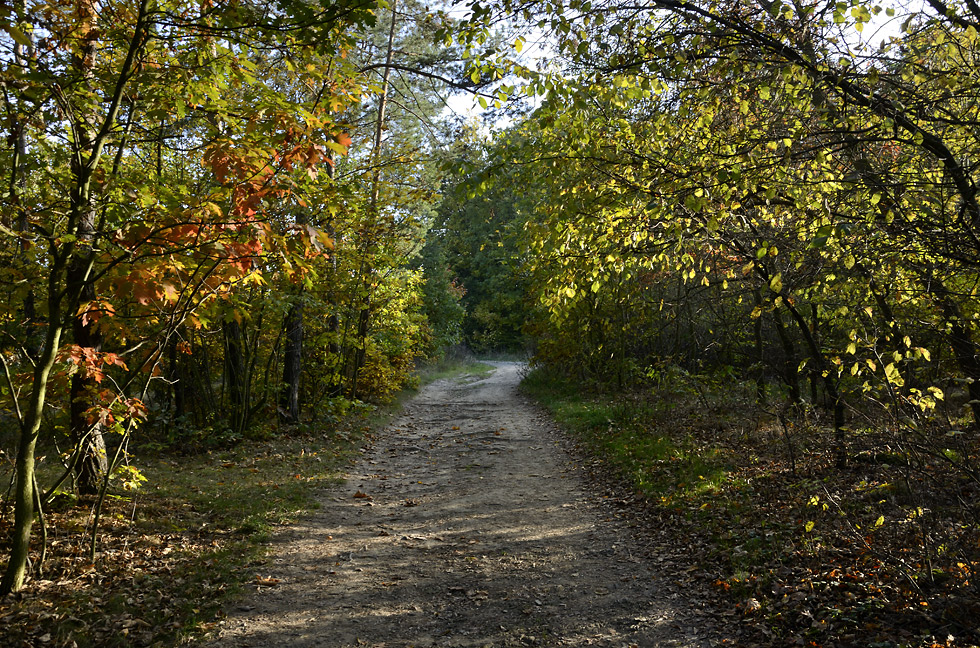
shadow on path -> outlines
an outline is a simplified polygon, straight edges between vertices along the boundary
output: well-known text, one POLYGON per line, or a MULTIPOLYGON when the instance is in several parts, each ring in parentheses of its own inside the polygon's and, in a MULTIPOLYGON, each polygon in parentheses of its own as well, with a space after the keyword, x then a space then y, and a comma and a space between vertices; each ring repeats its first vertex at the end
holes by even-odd
POLYGON ((323 507, 315 516, 287 530, 277 540, 263 575, 280 580, 278 586, 262 588, 230 613, 212 647, 306 647, 555 646, 711 646, 709 620, 675 585, 670 572, 644 558, 627 531, 608 521, 592 500, 554 439, 551 424, 517 395, 518 364, 499 363, 492 377, 465 385, 444 380, 425 387, 360 463, 345 485, 325 495, 323 507))

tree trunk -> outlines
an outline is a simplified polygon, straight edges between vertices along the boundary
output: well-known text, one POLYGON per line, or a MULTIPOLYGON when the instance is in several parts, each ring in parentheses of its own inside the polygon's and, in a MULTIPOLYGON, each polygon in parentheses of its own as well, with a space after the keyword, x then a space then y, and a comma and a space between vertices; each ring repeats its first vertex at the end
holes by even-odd
MULTIPOLYGON (((328 348, 330 359, 327 364, 329 371, 327 393, 330 398, 336 398, 341 396, 343 387, 343 366, 340 318, 338 314, 338 307, 335 291, 331 290, 328 295, 328 307, 329 313, 327 318, 328 348)), ((335 250, 331 258, 330 270, 331 274, 331 285, 336 286, 338 282, 338 261, 335 244, 335 250)), ((334 227, 331 223, 327 228, 327 234, 336 242, 336 235, 334 227)))
POLYGON ((228 401, 232 429, 238 433, 245 429, 247 410, 247 404, 245 400, 245 364, 241 325, 238 320, 232 319, 223 323, 224 343, 224 370, 225 378, 224 382, 228 401))
POLYGON ((356 349, 354 355, 354 361, 351 392, 351 399, 356 401, 358 392, 359 374, 365 363, 367 340, 367 334, 369 329, 370 315, 370 311, 369 298, 365 298, 364 304, 358 315, 358 321, 356 349))
MULTIPOLYGON (((71 439, 80 455, 76 470, 76 486, 80 494, 93 495, 98 493, 107 468, 107 458, 102 424, 91 420, 88 411, 97 400, 94 394, 98 387, 94 378, 86 376, 83 370, 72 376, 70 387, 70 427, 71 439)), ((81 317, 77 315, 71 319, 74 344, 100 352, 102 347, 102 336, 96 323, 91 322, 85 323, 81 317)), ((94 297, 94 288, 84 278, 88 264, 72 263, 70 282, 80 280, 85 282, 82 292, 82 304, 94 297)))
MULTIPOLYGON (((72 155, 71 169, 74 182, 71 191, 72 214, 74 218, 76 243, 75 253, 68 266, 67 282, 69 287, 73 341, 76 345, 97 352, 101 351, 102 339, 97 322, 87 321, 78 311, 95 298, 96 293, 91 276, 95 256, 97 211, 93 200, 91 183, 97 161, 96 130, 93 115, 81 114, 74 121, 76 155, 72 155)), ((96 495, 107 467, 102 425, 92 422, 87 412, 95 403, 94 395, 97 388, 94 378, 86 376, 85 367, 79 367, 79 371, 72 377, 70 387, 70 438, 80 454, 76 476, 76 486, 81 494, 96 495)), ((82 79, 89 80, 96 55, 97 15, 95 4, 92 0, 80 2, 77 8, 82 35, 80 48, 74 59, 74 67, 82 79)))
POLYGON ((367 338, 371 312, 371 276, 373 272, 373 265, 370 260, 376 228, 379 224, 380 216, 381 164, 380 156, 383 140, 383 134, 387 108, 389 84, 394 48, 394 41, 397 30, 397 0, 392 0, 390 5, 391 17, 382 82, 379 97, 374 146, 372 153, 373 171, 369 211, 374 221, 365 230, 366 237, 364 261, 361 265, 361 274, 365 292, 358 316, 357 337, 357 346, 355 351, 352 376, 351 399, 357 399, 359 374, 365 362, 367 338))
POLYGON ((284 322, 285 343, 284 348, 282 385, 279 397, 278 410, 280 420, 284 423, 298 423, 300 416, 300 378, 302 367, 303 311, 303 304, 297 302, 290 307, 284 322))
MULTIPOLYGON (((765 379, 765 356, 763 342, 762 312, 755 319, 753 325, 753 334, 758 366, 756 378, 756 388, 757 402, 761 405, 765 405, 767 400, 766 396, 765 379)), ((753 292, 756 307, 761 310, 763 305, 761 291, 757 288, 753 292)))
POLYGON ((183 419, 186 414, 186 409, 188 384, 187 373, 181 354, 178 349, 178 339, 177 330, 168 337, 167 348, 169 368, 169 383, 170 409, 172 417, 175 421, 183 419))
MULTIPOLYGON (((815 372, 810 372, 809 378, 810 392, 810 398, 814 408, 817 404, 819 399, 818 386, 819 381, 815 372)), ((814 336, 819 338, 819 313, 817 303, 811 304, 811 331, 814 336)))
POLYGON ((835 462, 838 468, 842 468, 846 466, 849 460, 847 445, 847 440, 844 428, 845 420, 845 405, 843 397, 838 388, 837 379, 829 368, 815 336, 806 320, 802 315, 791 303, 784 301, 799 329, 823 379, 824 389, 832 407, 836 447, 835 448, 835 462))
POLYGON ((52 268, 48 286, 48 328, 44 344, 35 366, 29 404, 20 426, 15 471, 15 511, 9 561, 0 584, 0 598, 23 587, 27 571, 31 533, 35 514, 35 450, 44 410, 48 380, 59 351, 62 333, 61 292, 64 266, 62 258, 56 258, 52 268))
POLYGON ((799 382, 798 359, 795 346, 789 336, 781 313, 778 308, 772 312, 773 322, 785 356, 781 373, 790 393, 790 400, 794 408, 799 408, 802 399, 802 395, 799 382))

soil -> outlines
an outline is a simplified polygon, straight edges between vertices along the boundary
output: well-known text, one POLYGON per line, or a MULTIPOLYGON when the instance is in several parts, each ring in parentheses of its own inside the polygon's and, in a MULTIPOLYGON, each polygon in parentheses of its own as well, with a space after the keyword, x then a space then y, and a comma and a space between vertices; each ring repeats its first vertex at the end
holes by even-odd
POLYGON ((512 646, 699 647, 719 644, 712 613, 684 583, 684 566, 673 561, 670 547, 637 533, 614 515, 585 478, 574 454, 550 419, 519 395, 520 364, 495 362, 496 371, 484 380, 441 380, 425 386, 360 461, 344 485, 325 493, 318 513, 278 535, 253 593, 230 610, 210 647, 457 647, 512 646))

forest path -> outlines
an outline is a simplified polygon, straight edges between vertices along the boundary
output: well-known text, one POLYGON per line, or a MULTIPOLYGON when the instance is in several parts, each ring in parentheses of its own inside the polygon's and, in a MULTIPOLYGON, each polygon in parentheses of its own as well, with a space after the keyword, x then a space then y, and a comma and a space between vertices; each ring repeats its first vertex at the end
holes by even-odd
POLYGON ((496 372, 482 381, 441 380, 424 387, 352 471, 346 484, 325 493, 322 509, 278 536, 263 574, 279 580, 278 586, 262 587, 228 614, 213 647, 415 647, 596 646, 641 648, 712 645, 709 614, 692 603, 669 559, 651 553, 601 507, 569 457, 552 422, 516 392, 520 377, 518 363, 495 363, 496 372))

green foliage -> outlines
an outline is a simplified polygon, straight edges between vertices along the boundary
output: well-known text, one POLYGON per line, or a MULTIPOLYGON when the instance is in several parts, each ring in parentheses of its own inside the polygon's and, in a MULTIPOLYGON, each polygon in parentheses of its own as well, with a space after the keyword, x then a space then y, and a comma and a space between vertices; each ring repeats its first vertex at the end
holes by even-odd
POLYGON ((636 369, 667 361, 693 372, 731 366, 736 377, 754 377, 764 397, 772 380, 782 381, 795 408, 804 400, 828 412, 838 433, 841 463, 848 458, 847 408, 853 404, 914 434, 964 412, 944 408, 956 377, 967 379, 967 401, 979 403, 977 354, 975 253, 977 200, 971 168, 958 162, 975 156, 976 105, 956 99, 975 84, 969 72, 977 38, 957 13, 939 17, 913 12, 895 37, 878 46, 863 43, 841 54, 837 44, 855 39, 870 14, 862 7, 821 18, 808 11, 761 13, 735 0, 718 4, 653 5, 647 12, 617 1, 603 4, 603 20, 521 5, 526 17, 549 29, 564 65, 528 80, 528 91, 542 98, 536 112, 501 138, 502 155, 515 162, 512 184, 539 193, 525 218, 528 248, 521 266, 541 307, 532 321, 538 361, 583 378, 626 386, 643 377, 636 369))
POLYGON ((580 384, 540 368, 528 374, 521 387, 548 408, 559 424, 570 432, 636 492, 663 502, 670 502, 677 498, 697 497, 717 490, 727 483, 726 461, 717 451, 695 446, 693 440, 660 431, 660 426, 675 415, 667 400, 648 399, 642 395, 607 393, 585 399, 580 384))
POLYGON ((465 133, 462 148, 448 163, 456 170, 451 179, 451 188, 440 205, 435 233, 454 276, 454 283, 462 290, 461 303, 465 309, 462 325, 462 339, 475 353, 524 351, 527 339, 524 328, 530 316, 526 300, 528 281, 521 265, 523 226, 535 197, 529 192, 519 195, 515 190, 516 173, 506 162, 507 138, 493 144, 485 144, 474 133, 465 133))
POLYGON ((443 356, 449 348, 462 343, 462 327, 465 311, 461 301, 465 295, 466 290, 457 284, 447 261, 442 238, 430 231, 430 237, 427 241, 420 258, 425 277, 425 281, 422 290, 423 305, 431 335, 433 350, 429 356, 443 356))

